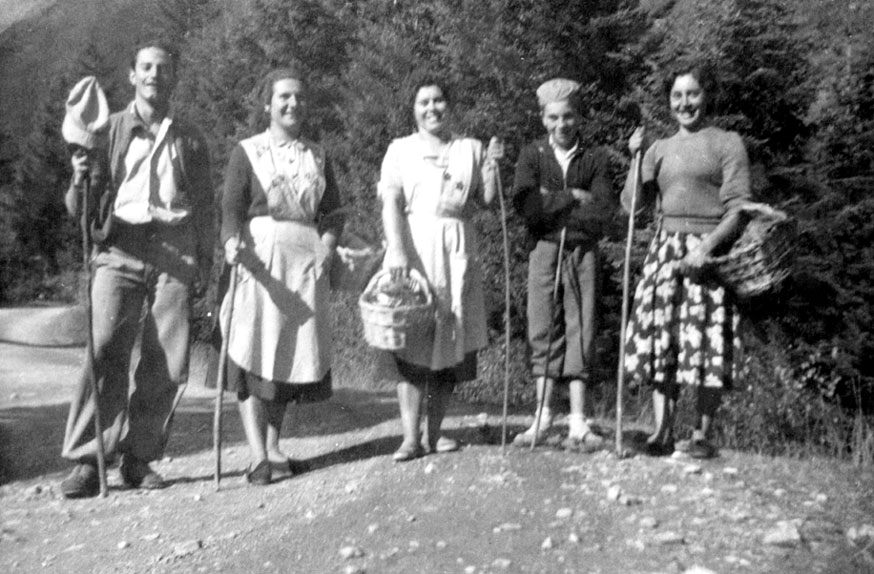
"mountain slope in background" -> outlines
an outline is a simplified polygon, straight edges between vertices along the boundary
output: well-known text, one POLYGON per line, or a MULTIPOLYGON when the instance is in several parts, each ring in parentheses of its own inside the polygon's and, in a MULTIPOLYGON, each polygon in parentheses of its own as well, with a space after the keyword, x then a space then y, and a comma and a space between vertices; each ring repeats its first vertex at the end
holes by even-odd
POLYGON ((129 48, 137 39, 147 36, 156 28, 160 20, 159 0, 65 0, 61 2, 50 0, 0 0, 0 75, 0 128, 14 139, 25 137, 29 130, 29 122, 40 100, 41 91, 47 87, 51 79, 72 65, 91 40, 108 65, 121 71, 129 57, 129 48))

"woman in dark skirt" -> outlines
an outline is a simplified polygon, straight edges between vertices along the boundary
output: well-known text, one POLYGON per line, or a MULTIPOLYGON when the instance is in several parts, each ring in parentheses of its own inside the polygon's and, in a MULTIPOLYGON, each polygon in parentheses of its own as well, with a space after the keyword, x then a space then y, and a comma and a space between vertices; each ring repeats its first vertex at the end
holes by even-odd
MULTIPOLYGON (((278 442, 287 404, 325 400, 331 396, 329 294, 328 273, 330 259, 344 221, 336 216, 341 200, 324 148, 301 136, 306 89, 298 70, 280 69, 267 74, 261 90, 261 104, 270 121, 268 130, 239 142, 230 157, 222 200, 222 238, 227 264, 238 264, 238 276, 228 341, 228 388, 238 392, 240 412, 253 461, 245 476, 251 484, 268 484, 274 469, 301 470, 301 466, 282 452, 278 442)), ((226 318, 231 303, 226 295, 220 313, 226 318)))
MULTIPOLYGON (((678 130, 673 136, 655 141, 646 152, 641 163, 642 201, 657 201, 657 230, 644 261, 643 275, 634 295, 633 311, 626 335, 625 373, 634 384, 651 384, 656 428, 646 442, 646 453, 656 456, 670 454, 675 448, 673 432, 674 413, 681 383, 697 387, 696 424, 691 440, 675 444, 697 458, 712 458, 718 454, 712 439, 713 422, 722 392, 732 387, 740 352, 737 311, 730 294, 723 287, 698 279, 707 256, 733 242, 741 228, 740 207, 750 200, 749 160, 740 135, 709 125, 706 114, 714 96, 715 82, 707 66, 692 64, 676 68, 666 80, 666 93, 678 130)), ((623 207, 629 211, 634 187, 634 173, 629 173, 622 196, 623 207)), ((628 141, 632 155, 643 148, 644 132, 639 127, 628 141)))

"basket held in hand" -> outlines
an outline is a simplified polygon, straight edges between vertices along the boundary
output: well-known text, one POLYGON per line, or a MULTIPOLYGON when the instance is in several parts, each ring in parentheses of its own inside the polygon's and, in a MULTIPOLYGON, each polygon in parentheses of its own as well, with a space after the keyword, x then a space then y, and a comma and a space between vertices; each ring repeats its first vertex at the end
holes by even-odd
POLYGON ((749 220, 742 234, 735 242, 727 254, 707 259, 706 267, 714 272, 720 283, 732 291, 740 298, 751 298, 775 289, 790 275, 794 257, 793 244, 797 232, 796 222, 783 212, 761 203, 750 203, 741 208, 749 220))
POLYGON ((406 348, 408 341, 426 335, 434 326, 434 303, 433 294, 427 281, 418 271, 411 269, 407 281, 407 288, 423 295, 424 303, 391 305, 379 300, 381 286, 391 278, 388 270, 382 270, 373 276, 359 299, 359 304, 365 339, 370 346, 391 351, 398 351, 406 348))

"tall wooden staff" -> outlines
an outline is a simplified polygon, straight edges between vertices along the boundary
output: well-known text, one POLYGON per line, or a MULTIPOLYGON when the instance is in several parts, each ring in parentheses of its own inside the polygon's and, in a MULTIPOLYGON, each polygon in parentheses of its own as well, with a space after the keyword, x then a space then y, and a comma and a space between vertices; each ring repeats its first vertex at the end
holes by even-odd
POLYGON ((623 456, 622 435, 623 400, 624 376, 624 364, 627 326, 629 311, 630 270, 630 262, 633 240, 636 207, 640 177, 641 149, 635 153, 632 165, 633 173, 632 195, 629 213, 622 286, 622 304, 620 334, 619 355, 617 374, 616 434, 616 452, 618 456, 623 456))
POLYGON ((511 287, 509 243, 507 227, 507 217, 500 171, 496 163, 495 167, 496 171, 497 187, 501 217, 503 248, 504 252, 505 298, 505 353, 503 391, 502 434, 501 443, 502 455, 506 456, 507 421, 508 413, 509 378, 510 368, 510 342, 511 336, 510 313, 511 302, 510 291, 511 287))
MULTIPOLYGON (((88 364, 86 375, 88 377, 94 404, 94 428, 96 444, 96 453, 100 493, 100 497, 106 497, 108 493, 108 488, 105 457, 105 447, 103 437, 103 427, 101 421, 99 393, 99 388, 95 372, 95 364, 92 311, 93 306, 92 297, 92 274, 90 264, 90 253, 91 249, 90 240, 89 203, 91 178, 89 174, 84 181, 83 199, 82 232, 83 267, 86 277, 86 307, 85 311, 87 336, 88 364)), ((83 148, 74 153, 83 153, 87 155, 87 151, 83 148)))
POLYGON ((222 414, 223 406, 223 395, 226 382, 228 348, 234 305, 235 293, 237 281, 237 263, 231 266, 230 283, 227 294, 228 300, 228 311, 222 329, 222 339, 218 364, 218 371, 216 389, 214 415, 213 434, 215 463, 214 480, 216 490, 220 489, 221 473, 222 414))

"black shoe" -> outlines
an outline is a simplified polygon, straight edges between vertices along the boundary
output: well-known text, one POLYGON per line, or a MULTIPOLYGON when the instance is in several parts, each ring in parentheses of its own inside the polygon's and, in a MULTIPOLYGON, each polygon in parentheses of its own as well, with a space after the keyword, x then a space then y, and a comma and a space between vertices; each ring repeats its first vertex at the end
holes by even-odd
POLYGON ((711 459, 718 456, 718 448, 712 443, 705 439, 700 439, 698 440, 693 440, 689 446, 688 455, 693 458, 698 459, 711 459))
POLYGON ((269 460, 264 460, 257 464, 254 469, 250 466, 246 473, 246 479, 250 484, 263 486, 270 484, 272 471, 271 470, 271 466, 269 460))
POLYGON ((126 454, 122 456, 120 467, 120 474, 125 488, 138 488, 150 490, 164 489, 166 484, 161 476, 150 468, 149 464, 134 457, 126 454))
POLYGON ((643 454, 653 457, 663 457, 672 455, 675 449, 673 441, 661 442, 663 441, 646 441, 642 449, 643 454))
POLYGON ((82 463, 75 466, 70 475, 61 482, 60 487, 61 492, 64 497, 70 499, 87 498, 97 496, 100 490, 98 472, 97 467, 91 464, 86 463, 82 463))

